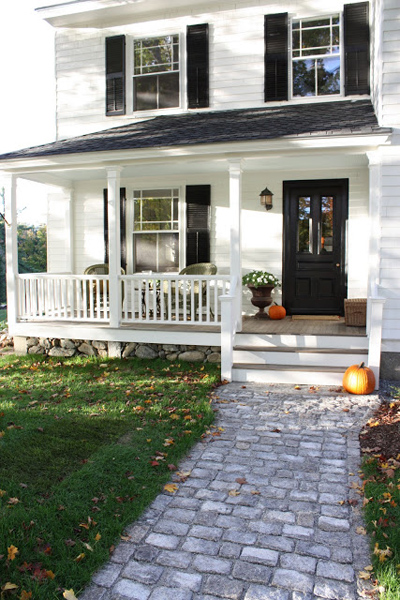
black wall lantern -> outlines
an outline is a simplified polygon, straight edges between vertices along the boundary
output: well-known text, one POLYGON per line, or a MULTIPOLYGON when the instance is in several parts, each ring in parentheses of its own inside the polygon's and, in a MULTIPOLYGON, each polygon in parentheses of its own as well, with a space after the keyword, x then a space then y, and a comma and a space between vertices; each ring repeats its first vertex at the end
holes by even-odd
POLYGON ((260 202, 262 206, 264 206, 267 211, 272 209, 273 207, 273 199, 272 201, 273 193, 266 187, 260 194, 260 202))

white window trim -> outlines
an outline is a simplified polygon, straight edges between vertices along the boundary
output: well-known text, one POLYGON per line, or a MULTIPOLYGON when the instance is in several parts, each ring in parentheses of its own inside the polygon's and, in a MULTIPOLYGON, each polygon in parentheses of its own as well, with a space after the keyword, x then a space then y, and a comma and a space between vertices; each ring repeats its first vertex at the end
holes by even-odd
POLYGON ((187 110, 187 104, 186 89, 187 85, 186 64, 186 32, 176 27, 169 30, 165 30, 150 32, 145 35, 127 35, 126 50, 126 115, 141 118, 150 117, 163 114, 175 114, 178 112, 183 112, 187 110), (179 38, 179 77, 180 87, 179 91, 180 97, 180 101, 179 106, 175 107, 137 111, 133 109, 133 90, 134 68, 134 41, 141 39, 148 39, 154 37, 172 36, 177 34, 179 38))
POLYGON ((289 72, 288 76, 289 96, 289 100, 293 102, 300 102, 298 103, 310 102, 333 101, 344 97, 344 78, 345 74, 344 69, 344 50, 343 27, 343 11, 326 14, 316 15, 311 17, 295 16, 290 17, 289 21, 290 27, 288 36, 289 40, 288 48, 289 56, 288 66, 289 72), (330 18, 336 14, 339 14, 340 40, 340 50, 338 55, 340 59, 340 90, 338 94, 333 94, 309 96, 293 96, 293 47, 292 43, 293 35, 293 21, 311 21, 326 18, 330 18))
POLYGON ((127 188, 126 226, 126 240, 127 262, 127 274, 134 274, 133 247, 134 221, 134 192, 151 189, 156 190, 174 189, 178 190, 178 229, 170 231, 179 233, 179 267, 177 273, 183 269, 186 262, 186 228, 184 225, 186 222, 186 208, 185 195, 181 184, 167 183, 163 186, 159 185, 155 186, 150 183, 143 185, 137 185, 127 188))

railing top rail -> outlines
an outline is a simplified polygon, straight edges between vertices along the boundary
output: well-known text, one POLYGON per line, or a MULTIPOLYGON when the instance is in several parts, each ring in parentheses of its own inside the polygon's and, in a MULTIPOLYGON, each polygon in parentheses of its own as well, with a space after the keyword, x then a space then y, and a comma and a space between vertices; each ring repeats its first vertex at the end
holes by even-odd
MULTIPOLYGON (((158 273, 153 275, 143 274, 135 274, 119 275, 120 280, 139 280, 143 281, 150 280, 150 281, 157 280, 198 280, 213 281, 217 280, 228 281, 232 279, 230 275, 190 275, 168 274, 162 274, 158 273)), ((41 273, 30 273, 28 274, 18 274, 18 278, 23 279, 63 279, 67 280, 72 279, 88 280, 99 279, 106 280, 109 278, 109 274, 95 275, 73 274, 41 273)))

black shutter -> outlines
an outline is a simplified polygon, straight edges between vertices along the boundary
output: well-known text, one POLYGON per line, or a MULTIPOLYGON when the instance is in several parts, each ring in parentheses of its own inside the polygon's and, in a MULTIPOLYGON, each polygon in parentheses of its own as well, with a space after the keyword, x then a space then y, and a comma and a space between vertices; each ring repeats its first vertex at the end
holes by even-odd
POLYGON ((106 59, 106 115, 120 115, 125 114, 125 35, 118 35, 120 36, 107 37, 105 49, 106 59))
POLYGON ((186 188, 186 214, 187 221, 186 234, 186 266, 197 263, 210 261, 210 217, 211 189, 211 185, 188 185, 186 188))
MULTIPOLYGON (((120 236, 121 266, 126 273, 127 252, 126 247, 126 188, 120 188, 120 236)), ((109 243, 108 220, 108 189, 103 189, 103 201, 104 223, 104 263, 109 264, 109 243)))
POLYGON ((344 6, 344 41, 345 63, 345 95, 360 94, 370 94, 370 82, 369 78, 370 66, 370 53, 369 2, 362 2, 344 6))
POLYGON ((265 102, 272 101, 279 101, 288 100, 288 13, 265 15, 264 22, 265 63, 265 102))
POLYGON ((208 30, 208 24, 200 24, 187 27, 187 84, 188 108, 204 108, 209 106, 209 53, 208 30))

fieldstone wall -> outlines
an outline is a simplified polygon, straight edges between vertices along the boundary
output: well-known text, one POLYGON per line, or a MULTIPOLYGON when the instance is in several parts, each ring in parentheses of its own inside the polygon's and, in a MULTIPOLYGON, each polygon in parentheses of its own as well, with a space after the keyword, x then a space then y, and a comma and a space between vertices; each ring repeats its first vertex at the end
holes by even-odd
POLYGON ((30 337, 26 341, 27 353, 53 356, 70 357, 80 355, 106 357, 110 355, 124 358, 135 357, 150 359, 161 358, 173 361, 178 361, 220 363, 221 359, 220 347, 210 346, 177 345, 128 342, 110 342, 113 352, 109 351, 109 342, 70 339, 55 339, 30 337))

